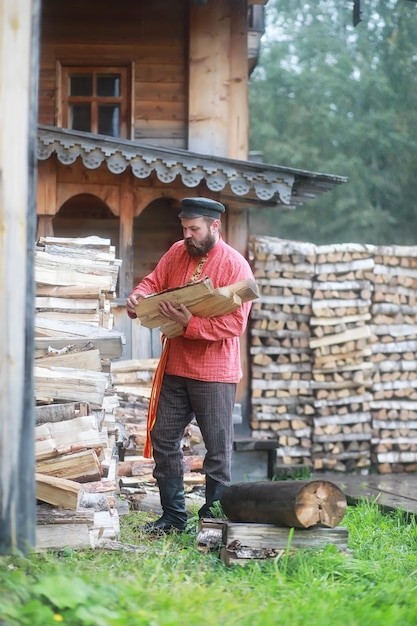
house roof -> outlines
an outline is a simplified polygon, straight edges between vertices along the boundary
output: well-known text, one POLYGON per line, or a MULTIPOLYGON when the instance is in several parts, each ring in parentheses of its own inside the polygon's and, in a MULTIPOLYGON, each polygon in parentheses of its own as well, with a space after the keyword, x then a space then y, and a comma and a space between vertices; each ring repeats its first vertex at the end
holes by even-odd
POLYGON ((157 146, 50 126, 40 125, 38 129, 37 158, 43 161, 54 154, 63 165, 70 165, 80 158, 87 169, 98 169, 104 162, 111 173, 118 175, 130 168, 133 175, 139 179, 146 179, 155 175, 162 184, 172 184, 178 176, 187 188, 194 188, 204 181, 210 190, 254 206, 279 206, 283 208, 293 208, 347 181, 346 177, 302 170, 254 161, 245 161, 196 153, 185 150, 157 146))

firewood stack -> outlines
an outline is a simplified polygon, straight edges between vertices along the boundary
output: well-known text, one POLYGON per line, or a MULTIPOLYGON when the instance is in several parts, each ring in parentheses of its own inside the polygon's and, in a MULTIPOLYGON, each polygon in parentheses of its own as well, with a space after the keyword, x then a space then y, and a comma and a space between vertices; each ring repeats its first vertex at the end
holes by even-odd
POLYGON ((372 381, 370 357, 371 353, 369 325, 372 289, 372 282, 364 276, 366 272, 371 272, 374 265, 371 248, 365 246, 350 244, 318 246, 313 287, 312 316, 310 320, 312 335, 310 342, 313 379, 312 386, 314 393, 313 465, 315 470, 332 470, 349 471, 370 466, 371 415, 369 409, 372 381))
POLYGON ((251 237, 250 247, 255 275, 261 292, 261 298, 253 304, 251 336, 252 407, 252 437, 259 439, 273 438, 280 443, 276 456, 284 465, 311 464, 315 470, 356 471, 367 473, 371 465, 381 473, 413 471, 417 470, 417 316, 416 297, 417 275, 417 247, 382 247, 348 244, 317 246, 267 237, 251 237))
POLYGON ((78 238, 60 238, 46 237, 41 238, 35 251, 36 310, 35 323, 35 384, 36 400, 40 402, 63 401, 88 401, 93 408, 101 408, 105 392, 109 386, 109 375, 101 370, 108 369, 109 360, 121 356, 122 345, 120 333, 113 330, 113 318, 109 304, 114 298, 120 262, 115 256, 115 250, 110 241, 96 237, 78 238))
POLYGON ((56 507, 75 510, 86 505, 87 496, 92 506, 111 507, 116 489, 115 463, 110 429, 115 423, 110 417, 117 403, 107 401, 112 393, 109 366, 110 360, 122 356, 122 335, 113 329, 111 302, 114 298, 120 263, 115 257, 115 250, 110 241, 95 237, 71 239, 41 238, 35 250, 36 311, 35 320, 35 347, 34 376, 36 405, 35 449, 37 499, 56 507))
POLYGON ((64 238, 44 237, 39 240, 35 253, 36 308, 41 317, 45 318, 81 322, 109 329, 113 328, 113 317, 110 310, 110 301, 114 299, 119 269, 121 261, 115 258, 115 248, 110 241, 98 237, 76 238, 64 238))
POLYGON ((254 273, 260 292, 260 299, 253 304, 251 316, 252 394, 252 415, 251 424, 254 438, 277 438, 280 445, 276 453, 284 465, 311 464, 311 439, 312 417, 314 413, 312 386, 312 365, 309 345, 310 333, 309 322, 312 310, 312 283, 314 274, 315 250, 313 245, 265 237, 257 237, 250 240, 250 253, 252 257, 254 273))
POLYGON ((372 311, 372 332, 374 336, 371 359, 374 367, 373 384, 373 399, 370 404, 372 417, 373 456, 372 461, 380 473, 417 471, 417 304, 416 300, 417 274, 417 247, 392 246, 375 248, 375 266, 372 276, 374 284, 374 295, 372 311))

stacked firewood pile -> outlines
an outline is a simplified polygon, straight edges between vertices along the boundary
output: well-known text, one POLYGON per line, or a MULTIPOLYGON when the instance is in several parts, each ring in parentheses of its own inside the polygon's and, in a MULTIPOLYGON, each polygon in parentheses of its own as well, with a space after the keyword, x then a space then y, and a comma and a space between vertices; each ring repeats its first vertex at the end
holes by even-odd
POLYGON ((370 404, 372 419, 373 463, 378 466, 381 472, 404 471, 417 471, 417 290, 417 251, 415 247, 376 247, 375 254, 375 266, 372 277, 374 288, 371 329, 374 337, 371 360, 373 365, 373 398, 370 404))
POLYGON ((252 237, 250 243, 250 251, 261 297, 253 306, 251 335, 252 401, 252 428, 254 438, 277 438, 280 446, 277 451, 278 459, 287 465, 308 464, 316 470, 356 471, 367 472, 371 465, 381 472, 414 471, 417 467, 417 376, 416 372, 417 328, 416 290, 417 280, 417 249, 410 247, 382 248, 349 244, 318 246, 265 237, 252 237), (302 346, 287 329, 303 331, 302 346), (306 429, 300 437, 300 418, 306 422, 306 429), (294 362, 301 362, 302 370, 294 368, 294 362), (304 309, 300 309, 301 287, 303 300, 304 309), (301 447, 311 453, 299 454, 301 447), (284 368, 277 366, 283 360, 284 368))
POLYGON ((315 470, 354 470, 370 466, 371 415, 369 409, 369 402, 372 398, 370 391, 372 385, 371 364, 368 360, 371 354, 369 325, 372 290, 372 283, 364 276, 375 266, 371 250, 366 246, 344 244, 317 247, 313 291, 312 316, 310 322, 312 333, 310 341, 312 363, 314 400, 313 457, 315 470))
MULTIPOLYGON (((114 298, 120 262, 115 257, 115 250, 110 241, 93 237, 82 239, 42 238, 35 249, 36 310, 35 321, 35 351, 34 374, 36 406, 35 451, 37 499, 51 507, 73 512, 78 522, 80 509, 93 507, 95 517, 107 514, 106 520, 93 520, 86 537, 80 537, 80 525, 73 540, 94 544, 98 536, 114 538, 118 534, 117 517, 114 505, 117 486, 115 460, 113 456, 114 404, 107 400, 112 394, 109 364, 111 359, 120 357, 122 353, 122 335, 113 329, 111 302, 114 298)), ((39 512, 42 528, 51 521, 54 513, 43 508, 39 512)), ((53 535, 50 528, 44 537, 53 535)))
POLYGON ((312 314, 312 295, 315 258, 315 251, 312 245, 264 237, 252 240, 253 271, 262 297, 252 305, 251 322, 252 389, 252 417, 251 424, 254 438, 277 437, 279 444, 277 454, 285 465, 311 464, 311 436, 314 405, 312 382, 312 364, 309 346, 310 334, 309 322, 312 314))
POLYGON ((110 305, 114 298, 120 262, 115 256, 115 250, 110 241, 95 237, 70 239, 42 238, 35 251, 36 310, 35 323, 35 382, 36 400, 40 402, 53 402, 57 396, 60 401, 87 401, 95 408, 100 408, 109 384, 108 365, 109 359, 121 357, 122 341, 121 334, 113 330, 113 320, 110 305))

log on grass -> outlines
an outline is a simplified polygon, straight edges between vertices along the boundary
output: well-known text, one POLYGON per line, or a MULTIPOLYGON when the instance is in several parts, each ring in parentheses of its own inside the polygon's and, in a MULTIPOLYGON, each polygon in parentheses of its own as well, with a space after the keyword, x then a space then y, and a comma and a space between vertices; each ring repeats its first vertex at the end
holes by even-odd
POLYGON ((265 481, 246 483, 239 483, 232 485, 226 490, 221 499, 221 505, 226 516, 233 522, 266 523, 297 528, 309 528, 315 526, 336 527, 342 520, 346 511, 347 501, 342 491, 333 483, 324 480, 304 481, 265 481))

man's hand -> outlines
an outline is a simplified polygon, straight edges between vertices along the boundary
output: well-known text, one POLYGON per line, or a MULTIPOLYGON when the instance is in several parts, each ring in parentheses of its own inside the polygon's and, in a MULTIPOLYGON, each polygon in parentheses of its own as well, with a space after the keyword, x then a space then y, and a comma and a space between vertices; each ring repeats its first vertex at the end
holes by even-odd
POLYGON ((160 314, 169 319, 173 321, 178 323, 186 328, 192 316, 192 315, 184 304, 180 304, 178 308, 174 307, 170 302, 163 302, 163 301, 158 304, 158 309, 160 314))
POLYGON ((136 317, 135 307, 142 298, 139 296, 134 295, 130 295, 127 299, 126 302, 126 306, 128 313, 130 313, 136 317))

